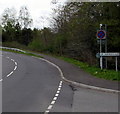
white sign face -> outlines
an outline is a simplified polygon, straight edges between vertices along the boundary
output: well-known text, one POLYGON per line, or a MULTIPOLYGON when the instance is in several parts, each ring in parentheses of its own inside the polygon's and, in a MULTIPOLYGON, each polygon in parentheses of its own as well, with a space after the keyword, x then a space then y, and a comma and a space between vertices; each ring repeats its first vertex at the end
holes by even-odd
POLYGON ((120 53, 100 53, 100 56, 116 56, 114 57, 119 56, 120 56, 120 53))

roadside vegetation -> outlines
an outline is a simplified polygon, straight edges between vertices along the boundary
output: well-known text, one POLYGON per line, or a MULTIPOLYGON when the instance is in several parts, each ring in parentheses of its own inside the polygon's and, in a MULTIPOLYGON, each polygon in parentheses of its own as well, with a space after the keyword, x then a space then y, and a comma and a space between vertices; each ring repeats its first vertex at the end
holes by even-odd
MULTIPOLYGON (((96 33, 99 28, 100 24, 107 24, 107 34, 108 48, 108 52, 119 52, 120 46, 120 17, 119 13, 120 9, 120 2, 80 2, 67 2, 63 5, 59 6, 54 9, 53 8, 53 13, 50 22, 51 23, 50 27, 46 27, 42 29, 33 28, 31 29, 32 24, 33 20, 30 15, 28 8, 26 6, 22 6, 17 16, 16 14, 16 10, 13 8, 6 8, 1 16, 0 22, 0 28, 2 28, 2 44, 3 46, 14 47, 26 50, 30 50, 36 52, 51 54, 59 56, 66 61, 67 61, 78 66, 91 74, 100 78, 102 78, 112 80, 119 80, 118 78, 119 72, 115 72, 115 67, 114 58, 108 58, 108 70, 100 70, 99 65, 99 60, 100 59, 96 58, 96 55, 99 51, 99 44, 97 44, 97 42, 96 33)), ((118 59, 118 68, 120 71, 120 59, 118 59)), ((104 53, 104 44, 102 50, 104 53)))
POLYGON ((9 49, 1 49, 0 47, 0 51, 6 51, 15 53, 22 54, 26 55, 31 56, 42 58, 44 58, 42 56, 35 54, 34 54, 30 52, 26 51, 26 53, 19 51, 17 51, 9 49))
POLYGON ((110 70, 104 69, 102 70, 96 66, 91 66, 87 63, 78 61, 78 60, 73 59, 64 57, 58 57, 61 59, 75 65, 87 72, 96 77, 108 80, 116 81, 120 81, 120 71, 116 72, 115 70, 110 70))

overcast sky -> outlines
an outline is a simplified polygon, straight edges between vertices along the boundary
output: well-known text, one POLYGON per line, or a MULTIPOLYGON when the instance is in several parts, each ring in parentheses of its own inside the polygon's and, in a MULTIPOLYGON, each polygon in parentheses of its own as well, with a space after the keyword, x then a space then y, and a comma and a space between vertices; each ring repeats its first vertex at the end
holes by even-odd
MULTIPOLYGON (((18 13, 20 8, 20 7, 24 5, 25 7, 26 5, 30 13, 32 18, 34 21, 34 27, 39 28, 41 28, 43 26, 48 26, 49 24, 49 19, 47 18, 50 18, 50 15, 52 11, 52 8, 56 6, 51 3, 52 0, 0 0, 0 15, 2 14, 5 8, 10 8, 14 7, 17 11, 18 13), (45 19, 40 18, 42 17, 45 19)), ((62 2, 66 0, 60 0, 61 3, 64 3, 62 2)))

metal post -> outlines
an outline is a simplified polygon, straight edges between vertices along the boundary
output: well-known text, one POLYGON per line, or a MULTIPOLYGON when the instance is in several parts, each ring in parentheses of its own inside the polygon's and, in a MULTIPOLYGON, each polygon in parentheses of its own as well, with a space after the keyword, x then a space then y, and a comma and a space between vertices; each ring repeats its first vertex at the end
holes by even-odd
MULTIPOLYGON (((100 55, 100 65, 101 71, 103 67, 102 66, 102 57, 100 55)), ((102 43, 100 38, 100 54, 102 51, 102 43)), ((100 29, 101 31, 102 24, 100 24, 100 29)))
MULTIPOLYGON (((105 53, 107 53, 107 25, 105 24, 106 37, 105 48, 105 53)), ((107 56, 105 59, 106 68, 107 70, 107 56)))
MULTIPOLYGON (((100 56, 100 63, 101 71, 103 69, 102 64, 102 56, 100 56)), ((101 39, 100 40, 100 54, 102 51, 101 39)))
POLYGON ((116 59, 116 73, 118 71, 117 64, 117 56, 116 59))
POLYGON ((101 55, 100 60, 101 71, 103 68, 103 57, 101 55))

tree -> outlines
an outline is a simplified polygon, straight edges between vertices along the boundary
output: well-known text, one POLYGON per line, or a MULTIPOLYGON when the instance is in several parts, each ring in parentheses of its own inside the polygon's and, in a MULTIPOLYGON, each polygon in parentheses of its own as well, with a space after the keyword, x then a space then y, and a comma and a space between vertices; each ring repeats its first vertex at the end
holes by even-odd
POLYGON ((31 27, 33 21, 30 16, 30 14, 26 6, 23 6, 20 8, 18 22, 19 22, 22 28, 27 28, 31 27))
POLYGON ((53 31, 55 31, 56 36, 55 38, 57 42, 56 44, 57 48, 59 46, 58 50, 60 50, 60 54, 62 51, 62 53, 72 57, 89 63, 89 64, 93 64, 96 63, 96 59, 95 54, 99 51, 97 43, 96 34, 96 32, 99 27, 99 25, 100 23, 109 25, 108 26, 107 35, 107 37, 111 37, 108 42, 110 52, 111 51, 117 51, 120 47, 119 43, 120 39, 119 35, 120 31, 120 17, 119 13, 120 7, 120 3, 110 3, 92 2, 86 3, 74 2, 70 2, 68 3, 62 7, 54 10, 54 15, 57 14, 55 15, 57 16, 53 16, 53 31), (65 40, 68 40, 64 42, 66 43, 60 43, 65 40))
POLYGON ((2 34, 3 32, 2 36, 3 42, 7 41, 10 42, 15 40, 15 29, 11 23, 9 22, 8 21, 6 26, 5 24, 2 34))
POLYGON ((20 43, 27 46, 32 40, 33 39, 32 30, 30 28, 26 29, 28 28, 24 28, 23 30, 22 28, 22 34, 21 38, 20 43))
POLYGON ((16 10, 13 8, 9 9, 11 8, 6 8, 8 9, 5 9, 3 13, 1 18, 2 24, 2 26, 7 26, 8 22, 9 23, 13 26, 15 26, 17 18, 16 20, 16 10))

